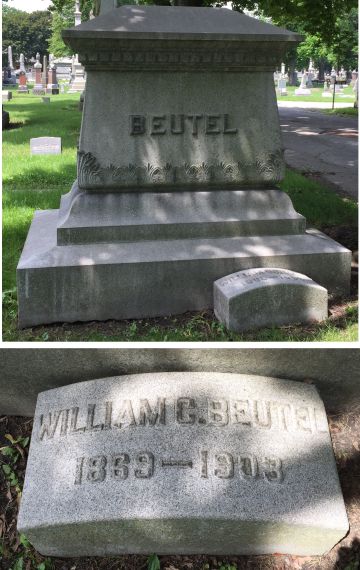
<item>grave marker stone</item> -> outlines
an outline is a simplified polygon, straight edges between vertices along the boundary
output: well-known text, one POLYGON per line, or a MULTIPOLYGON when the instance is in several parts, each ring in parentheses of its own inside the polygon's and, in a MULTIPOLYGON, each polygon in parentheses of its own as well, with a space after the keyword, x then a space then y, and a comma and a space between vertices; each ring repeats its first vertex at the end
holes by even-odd
POLYGON ((43 66, 42 81, 44 88, 45 89, 46 89, 48 82, 48 72, 47 57, 45 54, 43 57, 43 66))
POLYGON ((30 139, 30 155, 53 154, 61 154, 61 137, 39 137, 30 139))
POLYGON ((307 72, 303 71, 302 77, 301 79, 301 83, 299 88, 295 90, 295 95, 299 96, 306 95, 311 95, 311 89, 308 89, 307 85, 308 83, 308 76, 307 72))
MULTIPOLYGON (((79 57, 77 53, 73 56, 72 73, 72 80, 70 86, 69 93, 74 93, 78 92, 83 93, 86 85, 85 72, 83 65, 79 61, 79 57)), ((76 0, 75 5, 75 9, 74 13, 75 19, 75 26, 81 25, 81 17, 80 4, 79 0, 76 0)))
POLYGON ((282 96, 286 96, 288 95, 287 88, 287 81, 285 77, 281 77, 278 81, 278 86, 279 94, 282 96))
POLYGON ((48 82, 46 90, 46 93, 49 93, 54 95, 59 94, 59 86, 57 82, 57 72, 56 65, 54 61, 54 57, 53 54, 50 54, 49 59, 49 63, 48 82))
POLYGON ((314 386, 285 380, 236 374, 182 372, 132 375, 84 382, 41 393, 38 399, 17 529, 26 536, 40 553, 47 556, 107 556, 129 553, 187 554, 192 553, 221 554, 263 554, 279 552, 300 555, 320 555, 332 548, 348 531, 348 523, 335 463, 324 406, 314 386))
POLYGON ((4 80, 4 84, 16 85, 17 81, 16 80, 15 70, 14 68, 13 61, 12 46, 8 46, 8 65, 6 69, 5 68, 4 80))
POLYGON ((33 89, 32 92, 34 95, 44 95, 45 91, 44 86, 42 82, 42 74, 41 72, 42 66, 40 62, 40 55, 38 52, 36 55, 36 63, 34 64, 35 76, 35 84, 33 89))
POLYGON ((320 286, 306 276, 289 270, 269 268, 254 268, 227 276, 214 283, 214 311, 217 318, 230 330, 240 332, 268 326, 268 327, 288 324, 320 322, 328 317, 328 297, 326 289, 320 286))
POLYGON ((19 82, 18 93, 29 93, 29 90, 27 86, 27 81, 25 65, 24 55, 20 53, 20 65, 19 82))
POLYGON ((288 196, 277 188, 284 175, 284 162, 273 72, 288 48, 299 43, 298 35, 233 11, 215 8, 156 6, 123 6, 63 32, 64 40, 85 66, 88 78, 78 152, 77 179, 70 193, 62 198, 60 210, 36 213, 18 268, 19 324, 25 326, 49 322, 139 318, 180 313, 213 306, 213 282, 227 274, 252 267, 270 266, 281 267, 305 274, 333 293, 347 294, 350 281, 351 253, 322 234, 305 230, 304 218, 296 213, 288 196), (104 84, 106 88, 106 103, 104 107, 104 84))

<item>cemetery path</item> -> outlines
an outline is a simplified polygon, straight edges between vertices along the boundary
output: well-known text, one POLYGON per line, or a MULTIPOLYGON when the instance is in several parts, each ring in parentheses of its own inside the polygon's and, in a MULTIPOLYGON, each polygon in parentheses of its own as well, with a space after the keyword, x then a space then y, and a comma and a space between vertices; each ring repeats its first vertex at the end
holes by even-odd
POLYGON ((357 136, 358 132, 357 118, 338 115, 329 115, 313 109, 307 109, 295 107, 289 108, 279 108, 280 121, 285 151, 285 159, 288 166, 314 178, 321 180, 341 194, 347 195, 357 199, 358 195, 358 162, 357 158, 358 148, 357 136))

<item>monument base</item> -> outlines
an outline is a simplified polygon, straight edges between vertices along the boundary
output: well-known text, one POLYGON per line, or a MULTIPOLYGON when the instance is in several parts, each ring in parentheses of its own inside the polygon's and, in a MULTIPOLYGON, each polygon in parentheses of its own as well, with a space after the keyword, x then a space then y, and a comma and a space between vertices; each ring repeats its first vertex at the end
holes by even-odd
POLYGON ((35 95, 45 95, 45 90, 46 92, 44 85, 40 84, 36 84, 32 90, 32 94, 35 95))
POLYGON ((347 295, 349 291, 351 264, 351 252, 320 232, 313 229, 299 235, 216 237, 185 239, 161 239, 132 242, 94 243, 62 246, 57 244, 57 230, 59 210, 36 211, 17 269, 19 313, 19 327, 25 327, 48 323, 153 317, 182 313, 191 310, 200 310, 213 307, 213 284, 217 279, 235 272, 255 267, 274 267, 288 269, 305 274, 324 287, 332 294, 347 295))
POLYGON ((51 94, 55 95, 59 94, 59 85, 57 84, 49 84, 46 89, 46 94, 51 94))
POLYGON ((25 86, 20 85, 18 88, 17 92, 19 93, 23 93, 27 94, 29 93, 29 89, 25 86))
POLYGON ((57 227, 57 245, 67 245, 109 243, 128 241, 137 242, 147 240, 233 237, 246 236, 302 234, 306 230, 306 219, 296 212, 288 195, 279 189, 186 191, 166 192, 115 192, 109 193, 80 191, 76 181, 70 193, 62 196, 57 227))

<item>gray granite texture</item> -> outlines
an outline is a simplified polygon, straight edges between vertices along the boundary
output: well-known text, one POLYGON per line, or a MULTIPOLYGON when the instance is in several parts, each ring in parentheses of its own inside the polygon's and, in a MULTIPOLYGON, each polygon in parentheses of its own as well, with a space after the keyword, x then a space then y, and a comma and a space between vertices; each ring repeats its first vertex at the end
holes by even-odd
POLYGON ((278 115, 272 74, 268 72, 233 72, 225 71, 194 73, 187 71, 133 71, 111 72, 105 71, 88 71, 86 97, 78 152, 78 182, 81 189, 99 192, 168 189, 172 191, 189 189, 270 186, 278 183, 284 176, 284 164, 278 115), (106 106, 102 105, 105 83, 107 87, 106 106))
POLYGON ((287 235, 304 233, 306 226, 306 219, 295 211, 291 201, 285 192, 275 189, 247 191, 243 190, 179 192, 106 193, 108 194, 81 192, 75 182, 71 192, 62 197, 57 225, 57 245, 153 240, 158 239, 185 239, 207 237, 226 237, 264 235, 287 235))
POLYGON ((208 39, 217 42, 227 41, 238 42, 263 42, 272 41, 278 43, 283 41, 295 44, 301 42, 302 36, 293 32, 231 10, 226 10, 219 8, 130 5, 125 5, 113 10, 109 10, 98 17, 83 23, 78 26, 63 31, 63 39, 72 47, 77 40, 89 39, 110 41, 123 39, 144 41, 151 38, 160 41, 174 39, 185 42, 189 39, 200 41, 208 39))
POLYGON ((217 318, 230 330, 238 332, 260 328, 290 324, 320 322, 326 319, 328 315, 328 295, 327 290, 316 283, 305 275, 284 269, 276 268, 254 268, 226 276, 214 283, 214 312, 217 318))
POLYGON ((126 348, 90 348, 53 348, 49 350, 43 348, 29 349, 4 349, 0 351, 0 414, 34 416, 36 400, 39 392, 70 384, 103 377, 155 372, 210 372, 237 373, 285 378, 300 382, 307 381, 315 385, 329 410, 340 414, 357 406, 360 399, 360 350, 353 348, 318 348, 280 349, 255 347, 250 349, 228 348, 187 348, 183 349, 163 348, 142 349, 126 348))
POLYGON ((224 9, 134 5, 117 8, 63 33, 64 40, 85 68, 87 79, 77 165, 77 179, 71 192, 62 199, 60 210, 36 212, 17 270, 20 328, 45 323, 152 317, 213 307, 213 282, 227 274, 255 267, 280 267, 306 274, 333 293, 344 295, 349 291, 351 253, 322 234, 305 231, 305 219, 295 212, 287 196, 276 188, 284 173, 284 163, 273 77, 273 71, 288 49, 298 44, 301 36, 236 12, 224 9))
POLYGON ((102 243, 62 246, 56 244, 57 211, 40 211, 35 214, 17 269, 19 313, 19 327, 25 327, 45 323, 152 317, 208 308, 213 307, 213 282, 225 275, 254 267, 280 267, 305 274, 324 287, 332 294, 346 295, 349 289, 351 262, 351 252, 319 232, 292 235, 179 239, 167 239, 115 243, 102 243))
POLYGON ((348 522, 340 487, 323 403, 313 386, 278 379, 230 374, 208 373, 158 373, 109 378, 77 384, 41 393, 38 399, 24 487, 18 520, 18 530, 26 535, 40 553, 52 556, 114 555, 124 553, 186 553, 241 554, 290 553, 300 555, 321 555, 335 545, 348 532, 348 522))
POLYGON ((272 71, 282 54, 301 40, 299 35, 233 11, 213 8, 154 6, 122 6, 62 33, 64 40, 79 57, 87 72, 87 92, 78 153, 78 180, 80 188, 95 191, 114 191, 164 188, 179 189, 209 187, 264 185, 276 184, 283 176, 284 164, 272 71), (102 105, 104 83, 107 87, 106 108, 102 105))

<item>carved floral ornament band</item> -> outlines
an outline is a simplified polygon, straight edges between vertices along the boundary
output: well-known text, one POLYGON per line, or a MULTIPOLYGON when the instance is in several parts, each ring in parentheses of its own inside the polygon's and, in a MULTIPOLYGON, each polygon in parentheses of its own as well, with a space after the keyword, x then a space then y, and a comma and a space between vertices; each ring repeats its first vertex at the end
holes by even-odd
POLYGON ((78 184, 80 189, 95 189, 125 187, 135 187, 161 185, 165 186, 169 185, 200 184, 209 184, 214 185, 222 183, 245 184, 277 184, 282 180, 284 167, 282 150, 277 152, 259 155, 254 163, 238 162, 234 163, 216 162, 210 164, 206 163, 197 164, 185 163, 178 165, 167 163, 163 165, 148 164, 140 166, 131 164, 118 167, 111 164, 103 167, 91 152, 78 152, 78 184))

